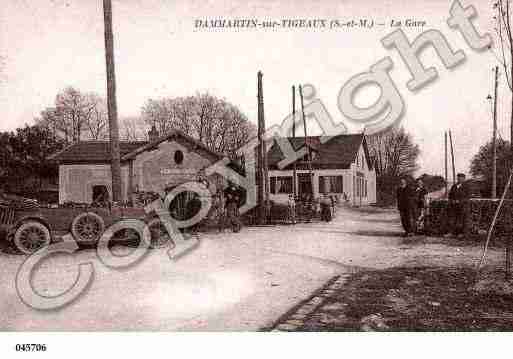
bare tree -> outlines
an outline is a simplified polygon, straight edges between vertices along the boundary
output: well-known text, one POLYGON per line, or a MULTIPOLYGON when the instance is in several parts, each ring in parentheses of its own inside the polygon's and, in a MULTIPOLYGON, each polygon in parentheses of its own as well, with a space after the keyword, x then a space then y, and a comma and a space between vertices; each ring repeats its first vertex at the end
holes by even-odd
POLYGON ((55 138, 62 138, 68 143, 74 143, 86 139, 98 140, 108 138, 107 128, 108 119, 105 99, 94 93, 85 94, 72 87, 68 87, 58 94, 55 101, 55 106, 47 108, 41 112, 41 117, 36 119, 37 124, 48 129, 55 138))
POLYGON ((147 140, 147 135, 146 126, 144 122, 138 117, 130 116, 125 117, 120 117, 120 136, 123 141, 140 141, 147 140))
POLYGON ((389 131, 368 137, 370 152, 375 161, 376 174, 397 177, 412 175, 417 169, 417 159, 420 152, 418 145, 414 144, 409 134, 402 128, 398 129, 393 129, 389 131))
MULTIPOLYGON (((493 5, 495 12, 494 21, 495 19, 496 25, 495 30, 500 44, 501 58, 499 58, 505 74, 507 85, 512 95, 510 105, 510 138, 513 139, 513 83, 512 79, 513 73, 513 36, 511 24, 512 10, 511 0, 497 0, 493 5)), ((511 142, 511 150, 513 154, 513 142, 511 142)))
POLYGON ((190 136, 199 140, 212 150, 233 156, 236 150, 256 134, 256 128, 237 107, 223 99, 217 98, 207 93, 199 94, 194 96, 171 98, 166 98, 157 100, 149 99, 142 109, 142 117, 145 123, 150 126, 155 125, 159 133, 163 134, 173 129, 177 129, 190 136))
POLYGON ((56 110, 58 115, 64 120, 59 122, 66 128, 61 129, 66 132, 67 137, 70 137, 71 142, 75 143, 80 141, 82 132, 85 122, 85 114, 88 110, 89 106, 84 97, 80 92, 72 87, 68 87, 62 92, 57 95, 56 100, 56 110))
POLYGON ((369 148, 371 157, 373 158, 377 177, 377 187, 379 188, 378 201, 387 203, 393 200, 393 196, 395 188, 400 178, 407 176, 411 177, 418 168, 417 161, 420 151, 418 145, 414 144, 410 134, 406 133, 403 128, 394 129, 368 137, 369 148))
POLYGON ((99 140, 108 138, 108 119, 107 108, 105 99, 94 93, 90 93, 85 96, 85 102, 84 121, 85 127, 88 133, 87 137, 93 140, 99 140))

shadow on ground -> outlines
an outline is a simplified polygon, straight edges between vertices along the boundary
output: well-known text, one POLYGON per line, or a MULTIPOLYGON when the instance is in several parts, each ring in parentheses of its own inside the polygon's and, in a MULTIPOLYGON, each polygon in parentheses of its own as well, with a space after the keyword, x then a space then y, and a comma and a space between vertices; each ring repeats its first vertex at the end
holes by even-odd
POLYGON ((363 271, 351 276, 343 287, 314 312, 299 330, 304 331, 465 331, 481 331, 485 330, 502 331, 513 331, 513 291, 499 293, 491 291, 478 289, 474 269, 469 267, 461 268, 433 267, 396 267, 384 270, 363 271))

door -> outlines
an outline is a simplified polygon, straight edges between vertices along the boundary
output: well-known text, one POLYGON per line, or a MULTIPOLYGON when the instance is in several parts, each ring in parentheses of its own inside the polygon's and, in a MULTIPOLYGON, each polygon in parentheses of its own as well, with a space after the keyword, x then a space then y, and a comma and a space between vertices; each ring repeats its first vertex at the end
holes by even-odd
POLYGON ((298 194, 300 199, 305 199, 308 195, 311 199, 312 191, 312 178, 313 174, 307 173, 300 173, 296 176, 298 176, 298 194))

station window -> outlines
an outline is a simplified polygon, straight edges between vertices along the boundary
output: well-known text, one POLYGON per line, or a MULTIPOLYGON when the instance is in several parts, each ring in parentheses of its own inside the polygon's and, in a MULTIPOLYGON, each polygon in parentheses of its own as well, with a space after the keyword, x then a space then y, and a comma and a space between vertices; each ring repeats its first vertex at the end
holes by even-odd
POLYGON ((319 179, 319 192, 322 193, 343 193, 343 176, 320 176, 319 179))
POLYGON ((182 163, 184 159, 184 155, 182 151, 180 150, 176 150, 174 154, 174 159, 175 163, 179 165, 182 164, 182 163))
POLYGON ((293 184, 292 177, 290 176, 282 176, 278 177, 271 177, 270 180, 270 192, 274 194, 289 194, 293 192, 293 184))

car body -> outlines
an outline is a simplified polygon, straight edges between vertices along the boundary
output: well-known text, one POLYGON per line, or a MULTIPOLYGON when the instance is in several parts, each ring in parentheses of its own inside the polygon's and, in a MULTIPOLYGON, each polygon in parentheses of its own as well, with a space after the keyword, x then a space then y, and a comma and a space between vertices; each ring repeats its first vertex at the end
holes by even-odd
MULTIPOLYGON (((96 244, 106 230, 114 224, 127 219, 140 220, 150 225, 152 245, 154 240, 158 241, 160 236, 167 235, 164 228, 160 224, 155 228, 155 222, 158 218, 155 213, 146 214, 144 208, 128 207, 97 207, 90 205, 40 206, 36 201, 14 196, 8 198, 4 195, 0 200, 0 238, 4 238, 15 245, 17 249, 25 253, 29 254, 44 246, 56 241, 66 234, 71 234, 79 245, 89 245, 96 244), (31 240, 37 240, 41 245, 27 246, 23 243, 31 240)), ((134 233, 124 230, 115 232, 115 238, 121 240, 134 238, 134 233)))

